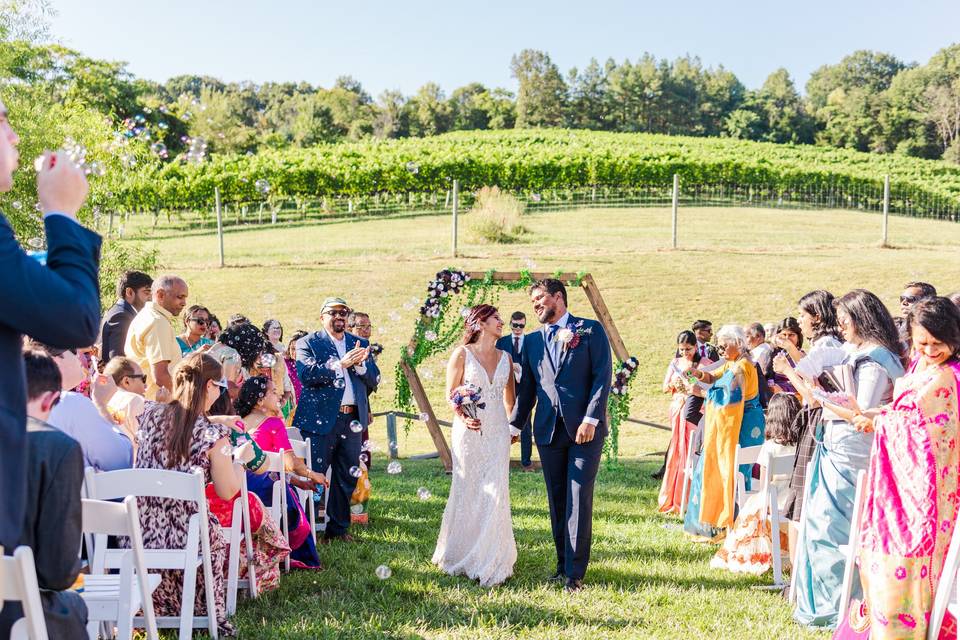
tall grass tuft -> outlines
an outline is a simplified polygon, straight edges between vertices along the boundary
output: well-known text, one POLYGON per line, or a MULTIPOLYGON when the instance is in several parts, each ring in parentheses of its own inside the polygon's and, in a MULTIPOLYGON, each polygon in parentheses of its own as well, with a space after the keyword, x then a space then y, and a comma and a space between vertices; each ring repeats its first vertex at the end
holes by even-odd
POLYGON ((477 241, 495 244, 507 244, 515 242, 527 233, 527 229, 521 224, 521 219, 524 212, 524 205, 518 199, 495 186, 493 187, 483 187, 479 192, 473 208, 468 212, 469 228, 477 241))

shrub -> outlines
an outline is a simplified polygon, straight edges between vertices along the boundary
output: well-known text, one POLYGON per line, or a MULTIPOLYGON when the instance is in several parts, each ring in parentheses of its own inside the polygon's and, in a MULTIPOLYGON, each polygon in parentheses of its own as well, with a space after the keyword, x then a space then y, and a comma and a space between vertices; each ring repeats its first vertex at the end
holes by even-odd
POLYGON ((481 242, 504 244, 515 242, 527 232, 520 222, 525 206, 516 198, 508 193, 501 192, 499 187, 482 187, 477 195, 474 206, 469 212, 469 223, 470 229, 477 240, 481 242))
POLYGON ((101 296, 101 308, 106 309, 116 301, 116 290, 119 279, 126 270, 139 270, 155 278, 158 274, 159 263, 156 249, 146 249, 141 244, 104 239, 101 252, 99 277, 101 296))

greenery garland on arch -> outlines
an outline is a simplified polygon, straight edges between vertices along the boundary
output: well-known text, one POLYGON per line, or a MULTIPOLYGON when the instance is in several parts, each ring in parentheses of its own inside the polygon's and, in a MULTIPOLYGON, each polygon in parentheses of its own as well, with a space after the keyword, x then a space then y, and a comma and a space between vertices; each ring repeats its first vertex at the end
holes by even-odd
MULTIPOLYGON (((427 297, 421 308, 412 339, 403 350, 395 368, 396 391, 395 402, 398 411, 410 413, 414 408, 412 391, 403 370, 404 362, 415 371, 419 365, 433 355, 447 352, 463 336, 463 321, 471 307, 480 304, 496 305, 501 290, 514 291, 528 289, 535 281, 529 270, 521 270, 519 279, 507 281, 495 279, 495 270, 488 270, 482 279, 472 278, 464 271, 450 268, 438 272, 427 288, 427 297), (459 305, 455 304, 461 294, 465 296, 459 305)), ((617 362, 608 403, 609 437, 605 440, 603 449, 608 463, 615 463, 618 457, 619 425, 629 414, 630 397, 629 389, 637 369, 637 359, 632 357, 625 362, 617 362)), ((566 285, 580 287, 586 272, 578 272, 575 279, 566 281, 566 285)), ((563 271, 556 271, 553 276, 561 279, 563 271)), ((408 431, 411 423, 407 420, 405 426, 408 431)))

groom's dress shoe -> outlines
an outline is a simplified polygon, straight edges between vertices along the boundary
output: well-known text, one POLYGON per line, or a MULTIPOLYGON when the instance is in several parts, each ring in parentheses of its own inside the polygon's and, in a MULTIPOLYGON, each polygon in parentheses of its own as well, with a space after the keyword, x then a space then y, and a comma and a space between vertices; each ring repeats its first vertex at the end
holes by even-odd
POLYGON ((566 581, 566 576, 559 570, 548 578, 548 582, 562 582, 566 581))
POLYGON ((583 581, 579 579, 567 579, 565 586, 565 591, 569 593, 575 593, 580 591, 584 588, 583 581))

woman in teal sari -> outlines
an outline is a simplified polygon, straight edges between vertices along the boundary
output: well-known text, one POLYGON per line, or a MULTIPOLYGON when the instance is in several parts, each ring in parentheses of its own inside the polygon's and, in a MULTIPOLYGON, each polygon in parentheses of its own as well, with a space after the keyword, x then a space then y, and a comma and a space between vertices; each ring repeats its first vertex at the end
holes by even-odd
POLYGON ((809 487, 794 568, 797 573, 795 619, 806 626, 836 627, 845 558, 839 547, 848 543, 858 473, 868 469, 873 433, 859 431, 853 424, 853 418, 861 411, 878 407, 891 401, 895 381, 905 373, 897 329, 888 311, 875 295, 865 290, 854 290, 836 301, 838 323, 846 343, 847 352, 839 366, 852 373, 853 389, 844 390, 854 396, 855 402, 843 393, 828 396, 809 387, 800 391, 823 404, 824 412, 815 434, 817 446, 813 456, 809 487))

